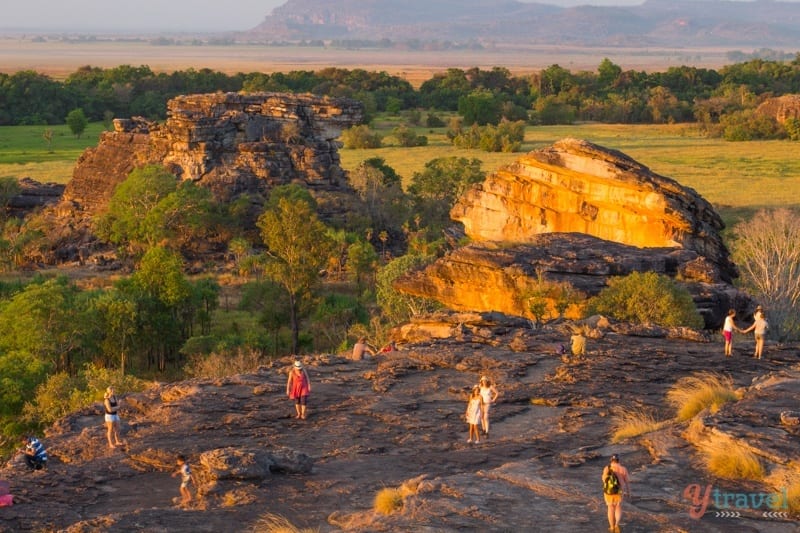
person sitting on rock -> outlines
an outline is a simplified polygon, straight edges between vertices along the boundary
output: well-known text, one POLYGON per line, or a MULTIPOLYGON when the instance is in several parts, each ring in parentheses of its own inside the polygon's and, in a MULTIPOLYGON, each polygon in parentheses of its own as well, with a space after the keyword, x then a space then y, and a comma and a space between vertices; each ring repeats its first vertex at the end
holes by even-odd
POLYGON ((369 345, 366 341, 366 337, 360 337, 357 341, 353 348, 351 359, 358 361, 363 359, 366 352, 371 356, 375 356, 375 352, 369 345))
POLYGON ((586 346, 586 338, 582 332, 577 332, 571 336, 571 348, 572 354, 576 356, 580 356, 585 354, 586 346))
POLYGON ((36 437, 30 436, 23 436, 23 441, 26 445, 23 451, 26 464, 30 470, 37 470, 46 469, 48 458, 46 450, 44 446, 36 437))

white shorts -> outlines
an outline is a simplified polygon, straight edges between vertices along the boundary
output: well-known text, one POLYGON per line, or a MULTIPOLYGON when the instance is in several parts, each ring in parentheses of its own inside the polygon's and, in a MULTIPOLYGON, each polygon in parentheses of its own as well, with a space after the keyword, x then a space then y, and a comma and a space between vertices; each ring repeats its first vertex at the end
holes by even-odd
POLYGON ((119 418, 118 414, 105 414, 105 422, 120 422, 120 418, 119 418))

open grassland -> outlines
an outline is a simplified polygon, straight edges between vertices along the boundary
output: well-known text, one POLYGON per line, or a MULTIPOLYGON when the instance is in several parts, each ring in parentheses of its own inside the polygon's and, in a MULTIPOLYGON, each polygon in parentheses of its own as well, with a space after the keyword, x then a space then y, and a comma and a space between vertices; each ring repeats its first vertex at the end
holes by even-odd
POLYGON ((0 126, 0 177, 14 177, 18 178, 29 177, 41 182, 67 183, 72 176, 72 170, 77 159, 86 148, 97 145, 103 125, 91 123, 80 138, 75 137, 66 125, 44 126, 0 126), (53 130, 52 142, 48 144, 43 135, 46 130, 53 130))
MULTIPOLYGON (((734 142, 703 137, 692 124, 660 125, 581 124, 565 126, 528 126, 522 152, 541 148, 565 137, 581 138, 608 148, 619 150, 658 173, 694 189, 732 220, 763 207, 800 206, 800 154, 798 143, 789 141, 766 141, 734 142)), ((342 165, 350 170, 367 157, 381 157, 408 182, 413 174, 423 170, 425 162, 437 157, 454 156, 481 159, 485 171, 490 172, 517 159, 520 153, 496 154, 455 148, 449 143, 443 128, 433 129, 419 128, 418 133, 428 136, 429 146, 406 148, 390 145, 392 137, 386 137, 386 147, 372 150, 341 150, 342 165)), ((379 133, 388 135, 391 129, 388 121, 376 122, 379 133)))
MULTIPOLYGON (((522 153, 547 146, 564 137, 582 138, 603 146, 621 151, 655 171, 697 191, 719 209, 729 222, 750 214, 759 207, 800 206, 800 151, 796 142, 776 141, 729 142, 702 136, 693 125, 628 125, 584 124, 565 126, 528 126, 521 153, 492 153, 454 148, 445 135, 446 128, 417 128, 417 133, 428 137, 429 145, 421 147, 407 148, 397 146, 390 134, 392 129, 403 122, 399 117, 380 117, 373 122, 375 128, 384 138, 384 148, 365 150, 341 149, 342 166, 350 171, 366 158, 381 157, 402 176, 407 186, 414 173, 424 170, 425 163, 437 157, 455 156, 481 159, 485 171, 490 172, 517 159, 522 153)), ((0 126, 0 177, 30 177, 43 182, 66 183, 71 177, 74 164, 85 147, 96 146, 103 125, 94 123, 79 140, 64 126, 0 126), (42 135, 47 128, 53 129, 53 143, 49 148, 42 135)))

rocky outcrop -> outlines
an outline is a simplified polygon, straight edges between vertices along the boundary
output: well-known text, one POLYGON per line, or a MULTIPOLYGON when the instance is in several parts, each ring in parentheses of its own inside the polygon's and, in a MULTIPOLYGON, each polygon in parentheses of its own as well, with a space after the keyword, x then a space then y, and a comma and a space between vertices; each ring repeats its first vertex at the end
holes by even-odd
MULTIPOLYGON (((690 290, 707 327, 718 327, 729 307, 744 308, 749 300, 731 285, 738 273, 718 232, 725 226, 711 205, 696 192, 652 171, 620 152, 575 139, 564 139, 549 147, 529 153, 511 165, 501 168, 461 196, 451 211, 451 218, 462 223, 465 234, 475 242, 465 247, 458 248, 425 269, 396 279, 394 287, 403 292, 436 300, 452 309, 462 311, 497 311, 522 316, 531 316, 528 297, 542 281, 564 282, 588 296, 596 295, 612 276, 623 276, 635 272, 655 272, 677 279, 690 290)), ((553 298, 549 298, 550 316, 558 316, 553 298)))
POLYGON ((796 94, 788 94, 777 97, 767 99, 756 108, 756 114, 774 119, 780 124, 784 124, 789 119, 800 120, 800 95, 796 94))
POLYGON ((225 201, 247 193, 253 195, 256 201, 277 185, 299 182, 318 195, 350 194, 340 166, 336 138, 343 129, 361 121, 364 115, 361 104, 352 100, 278 93, 216 93, 176 97, 168 102, 168 118, 162 126, 139 117, 114 121, 114 131, 103 133, 98 146, 85 151, 79 159, 64 193, 61 213, 79 217, 90 216, 105 208, 117 184, 124 180, 133 168, 147 164, 165 164, 180 180, 192 180, 212 190, 216 198, 225 201))
POLYGON ((425 269, 417 271, 396 280, 394 287, 405 293, 437 300, 449 308, 461 311, 496 311, 518 316, 531 316, 524 294, 530 294, 542 275, 547 281, 565 281, 587 296, 594 296, 606 286, 610 277, 627 275, 633 272, 654 272, 676 278, 692 293, 697 307, 707 325, 721 323, 728 308, 741 306, 748 299, 729 284, 723 282, 720 270, 694 251, 678 248, 641 248, 605 241, 588 235, 552 233, 536 235, 525 244, 511 246, 493 242, 474 243, 454 250, 425 269))
POLYGON ((53 183, 41 183, 28 177, 18 180, 19 188, 18 193, 10 198, 8 202, 8 209, 12 214, 21 215, 41 207, 53 205, 59 202, 64 191, 64 185, 53 183))
POLYGON ((796 366, 798 345, 767 343, 764 360, 751 359, 753 338, 736 341, 734 357, 724 358, 719 335, 714 343, 621 334, 597 321, 598 335, 588 336, 585 356, 557 355, 558 344, 568 343, 567 323, 531 329, 526 322, 488 314, 456 314, 449 319, 455 335, 429 337, 366 361, 349 361, 343 356, 320 354, 303 356, 312 384, 308 420, 298 420, 284 390, 291 358, 270 360, 254 373, 157 385, 141 393, 121 395, 122 436, 128 447, 108 449, 100 404, 64 418, 40 435, 50 457, 47 471, 27 472, 20 458, 0 467, 0 480, 7 480, 15 505, 0 509, 0 533, 31 531, 98 532, 168 531, 221 533, 264 530, 255 526, 266 513, 285 517, 299 528, 331 533, 498 531, 549 531, 563 533, 606 530, 606 509, 599 490, 599 476, 611 453, 619 453, 631 473, 633 499, 625 504, 624 531, 718 533, 726 530, 771 533, 797 531, 796 517, 763 515, 763 509, 746 508, 735 518, 719 518, 713 497, 702 520, 691 519, 684 488, 691 484, 711 485, 727 493, 759 493, 797 487, 771 477, 764 480, 718 480, 703 468, 702 453, 683 437, 688 424, 675 421, 665 398, 670 387, 683 376, 723 369, 742 393, 741 400, 699 415, 706 432, 722 432, 757 449, 768 473, 781 467, 789 477, 800 474, 795 460, 798 429, 780 423, 780 410, 800 411, 800 378, 796 366), (501 393, 491 410, 491 429, 479 444, 465 442, 468 430, 463 417, 468 392, 482 374, 489 377, 501 393), (650 413, 660 424, 650 432, 610 443, 620 412, 650 413), (186 454, 197 482, 190 490, 199 496, 186 509, 175 505, 181 480, 171 477, 178 453, 186 454), (377 492, 400 487, 403 506, 386 516, 374 510, 377 492))
POLYGON ((711 205, 694 191, 656 173, 620 152, 577 139, 564 139, 549 147, 529 153, 512 164, 493 173, 462 196, 451 211, 451 217, 463 224, 467 235, 475 241, 497 241, 513 243, 527 243, 533 237, 542 233, 575 232, 591 235, 606 240, 642 248, 677 247, 694 251, 718 265, 722 280, 730 282, 737 274, 719 234, 724 224, 711 205))

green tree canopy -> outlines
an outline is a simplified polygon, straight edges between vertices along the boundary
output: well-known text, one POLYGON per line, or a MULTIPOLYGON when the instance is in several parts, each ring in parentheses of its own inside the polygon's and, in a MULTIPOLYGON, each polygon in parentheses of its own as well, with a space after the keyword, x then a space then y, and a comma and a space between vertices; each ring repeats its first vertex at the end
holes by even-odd
POLYGON ((88 119, 81 108, 76 108, 69 112, 66 117, 66 123, 70 129, 71 132, 78 138, 80 138, 88 125, 88 119))
POLYGON ((263 213, 257 223, 267 250, 268 261, 266 267, 267 275, 274 281, 282 285, 288 292, 292 335, 292 351, 296 354, 299 344, 299 320, 301 308, 309 301, 314 289, 320 281, 320 272, 326 265, 334 245, 327 235, 325 226, 310 205, 306 201, 281 198, 276 207, 263 213))

